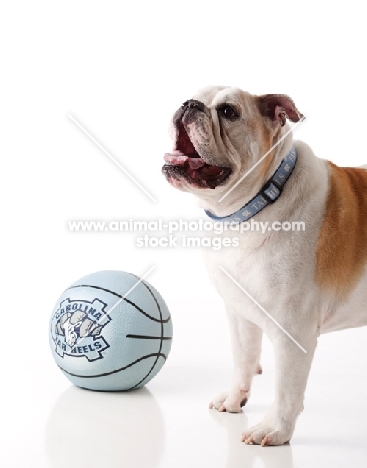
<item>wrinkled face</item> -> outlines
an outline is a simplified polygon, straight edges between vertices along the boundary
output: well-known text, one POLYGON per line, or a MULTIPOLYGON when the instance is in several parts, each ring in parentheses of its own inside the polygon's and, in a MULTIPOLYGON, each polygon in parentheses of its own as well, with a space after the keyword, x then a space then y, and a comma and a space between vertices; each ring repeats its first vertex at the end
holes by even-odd
MULTIPOLYGON (((173 128, 174 148, 172 152, 165 155, 165 164, 162 169, 167 180, 175 187, 183 191, 212 190, 235 183, 244 172, 252 167, 257 160, 271 148, 276 141, 287 118, 293 121, 299 120, 301 116, 294 105, 293 101, 285 95, 274 95, 254 96, 237 88, 223 87, 209 87, 200 91, 190 100, 185 102, 176 112, 173 117, 173 128)), ((257 170, 265 176, 271 157, 257 170)))

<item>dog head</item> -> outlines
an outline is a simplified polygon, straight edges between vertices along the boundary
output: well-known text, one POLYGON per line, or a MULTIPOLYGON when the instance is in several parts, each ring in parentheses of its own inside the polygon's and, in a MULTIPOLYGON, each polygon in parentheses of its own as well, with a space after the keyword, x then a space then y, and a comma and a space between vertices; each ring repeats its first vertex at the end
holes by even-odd
POLYGON ((174 147, 172 152, 165 155, 165 163, 162 170, 167 180, 178 189, 191 192, 205 199, 218 198, 218 194, 230 189, 262 156, 269 152, 268 156, 251 173, 251 177, 246 179, 246 186, 255 189, 266 181, 277 154, 291 147, 291 137, 275 147, 276 143, 287 130, 286 119, 296 122, 302 118, 293 101, 286 95, 271 94, 259 96, 252 95, 237 88, 225 87, 208 87, 200 91, 191 99, 185 102, 175 113, 172 120, 174 147))

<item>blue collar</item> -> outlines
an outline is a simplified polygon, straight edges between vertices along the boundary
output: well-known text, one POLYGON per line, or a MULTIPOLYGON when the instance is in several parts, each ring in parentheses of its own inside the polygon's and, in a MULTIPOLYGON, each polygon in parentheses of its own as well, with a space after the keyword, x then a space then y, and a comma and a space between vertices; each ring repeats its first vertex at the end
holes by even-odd
POLYGON ((290 176, 295 166, 297 159, 297 151, 293 146, 292 148, 269 181, 265 184, 258 194, 254 197, 245 205, 236 212, 230 215, 222 217, 218 217, 205 210, 205 213, 212 219, 216 221, 240 223, 248 220, 258 213, 268 205, 273 203, 278 199, 281 194, 283 187, 290 176))

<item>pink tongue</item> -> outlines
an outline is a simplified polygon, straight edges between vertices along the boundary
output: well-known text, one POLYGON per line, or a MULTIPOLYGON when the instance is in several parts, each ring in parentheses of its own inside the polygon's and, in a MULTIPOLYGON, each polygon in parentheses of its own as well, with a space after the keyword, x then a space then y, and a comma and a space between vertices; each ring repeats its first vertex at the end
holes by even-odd
POLYGON ((184 165, 185 163, 189 158, 188 156, 184 155, 167 153, 164 156, 164 161, 169 164, 172 165, 184 165))
POLYGON ((178 166, 182 166, 187 162, 188 162, 191 169, 197 169, 204 166, 205 164, 204 160, 203 159, 199 157, 197 158, 189 157, 183 154, 177 153, 166 153, 164 156, 164 161, 169 164, 172 165, 178 166))

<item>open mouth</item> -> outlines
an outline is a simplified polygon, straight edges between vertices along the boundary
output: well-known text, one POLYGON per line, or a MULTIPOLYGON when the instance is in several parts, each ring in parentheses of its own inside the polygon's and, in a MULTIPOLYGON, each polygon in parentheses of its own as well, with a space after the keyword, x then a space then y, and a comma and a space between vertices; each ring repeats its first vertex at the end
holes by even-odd
POLYGON ((201 188, 207 188, 214 189, 225 181, 232 172, 230 168, 217 166, 206 163, 196 150, 190 139, 181 120, 177 123, 178 129, 178 136, 175 150, 171 153, 166 153, 164 157, 165 163, 162 170, 169 182, 183 178, 192 185, 201 188))

